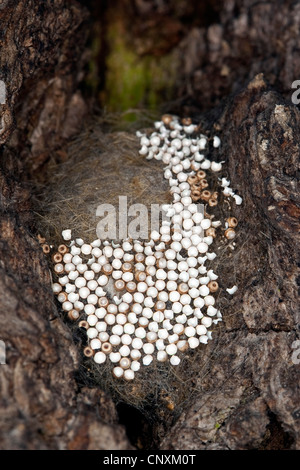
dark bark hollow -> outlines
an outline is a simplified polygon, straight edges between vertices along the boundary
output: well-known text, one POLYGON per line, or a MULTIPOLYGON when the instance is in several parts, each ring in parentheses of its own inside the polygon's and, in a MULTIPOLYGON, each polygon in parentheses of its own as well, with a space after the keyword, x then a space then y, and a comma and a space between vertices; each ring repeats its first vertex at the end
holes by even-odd
MULTIPOLYGON (((299 314, 297 308, 299 277, 299 111, 289 100, 289 88, 299 72, 295 50, 299 3, 287 2, 273 14, 271 1, 263 5, 245 2, 226 2, 218 10, 213 2, 204 2, 218 12, 207 24, 190 22, 192 29, 184 28, 184 6, 170 27, 173 32, 167 47, 164 39, 154 53, 162 56, 168 52, 185 51, 182 56, 184 64, 173 87, 184 100, 169 105, 169 110, 194 110, 205 127, 218 132, 222 140, 222 152, 232 185, 242 193, 244 204, 236 214, 241 228, 236 252, 226 254, 220 268, 223 278, 235 279, 240 289, 234 297, 222 296, 223 325, 201 357, 201 374, 197 373, 187 385, 192 395, 183 388, 185 401, 179 416, 168 412, 150 428, 145 424, 142 431, 164 449, 268 449, 299 448, 299 356, 297 349, 299 334, 299 314), (264 72, 274 89, 270 88, 263 75, 257 72, 264 72), (284 44, 277 39, 283 30, 284 44), (220 99, 231 94, 220 107, 220 99)), ((87 386, 79 374, 81 357, 68 327, 59 316, 54 302, 48 265, 36 239, 36 228, 26 177, 40 179, 43 167, 50 158, 60 161, 67 157, 66 143, 77 131, 87 108, 79 89, 88 56, 85 49, 88 13, 79 3, 59 0, 39 2, 2 2, 0 13, 3 46, 0 53, 1 80, 6 84, 6 102, 1 105, 0 284, 0 339, 5 346, 6 364, 0 364, 0 448, 8 449, 130 449, 131 445, 112 401, 99 387, 87 386)), ((132 34, 139 40, 138 28, 157 3, 151 1, 148 13, 144 11, 146 2, 134 2, 139 14, 132 34)), ((117 408, 135 443, 143 441, 143 435, 136 436, 128 421, 128 404, 117 408)), ((156 24, 171 13, 166 10, 153 16, 152 31, 158 31, 156 24)), ((154 47, 150 32, 148 53, 154 47)), ((135 410, 137 422, 144 418, 135 410)))

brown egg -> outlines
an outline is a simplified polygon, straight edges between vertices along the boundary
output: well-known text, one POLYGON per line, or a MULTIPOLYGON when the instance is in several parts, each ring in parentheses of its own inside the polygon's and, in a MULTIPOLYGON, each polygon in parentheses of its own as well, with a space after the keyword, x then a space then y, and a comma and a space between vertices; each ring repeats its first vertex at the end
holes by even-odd
POLYGON ((210 290, 210 292, 216 292, 218 290, 219 286, 217 282, 215 281, 210 281, 207 285, 210 290))
POLYGON ((236 235, 236 232, 232 229, 234 228, 228 228, 225 232, 225 237, 230 240, 234 239, 236 235))
POLYGON ((62 244, 58 246, 58 252, 62 254, 64 254, 68 252, 69 251, 67 246, 63 244, 62 244))
POLYGON ((216 236, 216 232, 215 228, 212 227, 208 228, 205 232, 206 236, 212 236, 214 239, 216 236))
POLYGON ((53 254, 52 256, 52 260, 56 263, 61 263, 62 259, 63 259, 62 254, 61 254, 57 252, 58 253, 53 254))
POLYGON ((212 207, 216 206, 218 203, 217 199, 216 199, 212 197, 208 200, 208 203, 211 208, 212 207))
POLYGON ((78 311, 74 309, 73 309, 68 312, 68 318, 73 321, 79 320, 78 319, 80 315, 78 311))
POLYGON ((101 347, 102 352, 104 352, 106 354, 110 354, 112 351, 112 345, 108 342, 104 342, 101 347))
POLYGON ((83 352, 86 357, 92 357, 94 355, 94 351, 88 346, 84 348, 83 352))
POLYGON ((205 178, 206 176, 206 172, 202 170, 198 170, 200 171, 197 171, 197 178, 201 180, 205 178))
POLYGON ((238 224, 238 220, 234 217, 229 217, 227 220, 228 224, 230 228, 235 228, 238 224))
POLYGON ((41 247, 42 245, 42 249, 45 254, 48 254, 50 251, 50 246, 47 244, 42 244, 41 247))
POLYGON ((211 192, 207 190, 205 190, 201 192, 201 199, 205 201, 208 201, 209 200, 211 196, 211 192))

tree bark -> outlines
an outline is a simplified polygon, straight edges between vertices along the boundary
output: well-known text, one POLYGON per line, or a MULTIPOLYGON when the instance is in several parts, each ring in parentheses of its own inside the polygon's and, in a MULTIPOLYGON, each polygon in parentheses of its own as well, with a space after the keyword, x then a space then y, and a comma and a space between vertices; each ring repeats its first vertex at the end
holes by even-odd
POLYGON ((7 144, 17 153, 31 173, 41 167, 51 154, 60 148, 62 141, 66 140, 80 128, 82 118, 88 109, 77 87, 83 78, 82 70, 86 62, 84 51, 87 34, 88 12, 77 3, 60 0, 40 2, 7 0, 1 4, 0 15, 1 28, 0 79, 4 82, 6 89, 6 100, 0 107, 1 113, 0 144, 7 144))
POLYGON ((279 94, 269 89, 262 75, 258 75, 243 91, 227 103, 215 125, 221 129, 222 153, 227 160, 231 183, 243 194, 244 202, 237 214, 242 232, 237 242, 237 251, 234 256, 225 260, 227 273, 231 276, 234 271, 239 288, 233 299, 223 306, 225 326, 217 341, 217 346, 213 344, 203 358, 204 363, 211 357, 208 375, 203 381, 201 376, 195 381, 199 394, 192 406, 183 413, 162 444, 162 449, 248 449, 299 448, 299 361, 293 360, 293 345, 299 336, 299 313, 297 304, 299 277, 299 183, 297 176, 299 161, 299 139, 298 130, 300 114, 296 107, 283 100, 279 94))
POLYGON ((66 2, 60 0, 41 2, 23 1, 2 1, 0 15, 2 30, 2 48, 0 54, 1 78, 6 85, 7 92, 6 101, 1 107, 1 143, 6 145, 1 148, 2 157, 0 173, 1 185, 0 212, 1 236, 0 247, 1 257, 0 276, 1 291, 0 300, 0 338, 5 344, 6 364, 0 365, 0 449, 131 449, 123 427, 119 425, 115 407, 111 399, 102 390, 90 390, 79 385, 74 376, 80 359, 79 349, 75 347, 68 328, 59 318, 53 301, 49 268, 32 230, 34 226, 29 200, 30 195, 20 180, 25 168, 34 174, 56 149, 77 130, 86 107, 78 89, 83 65, 85 34, 82 28, 88 13, 75 2, 66 2))

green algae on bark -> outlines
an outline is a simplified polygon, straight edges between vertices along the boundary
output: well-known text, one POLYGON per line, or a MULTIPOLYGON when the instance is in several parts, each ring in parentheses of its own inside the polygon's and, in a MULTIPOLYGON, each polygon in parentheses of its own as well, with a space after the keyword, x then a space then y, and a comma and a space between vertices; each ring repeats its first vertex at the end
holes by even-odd
POLYGON ((171 100, 174 96, 175 83, 179 61, 175 53, 171 52, 163 57, 157 57, 149 55, 140 56, 129 43, 121 21, 117 21, 109 27, 107 34, 109 46, 110 50, 106 60, 106 68, 105 101, 107 108, 111 111, 122 111, 137 107, 147 107, 150 109, 156 109, 162 103, 171 100))

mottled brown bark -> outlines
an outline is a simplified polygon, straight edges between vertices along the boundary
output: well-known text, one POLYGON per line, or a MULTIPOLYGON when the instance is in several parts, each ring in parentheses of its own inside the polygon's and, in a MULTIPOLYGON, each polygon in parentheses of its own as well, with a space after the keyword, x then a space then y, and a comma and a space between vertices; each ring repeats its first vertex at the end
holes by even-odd
POLYGON ((195 104, 203 110, 220 103, 227 94, 238 92, 248 80, 253 79, 256 74, 263 73, 268 81, 289 100, 292 92, 291 88, 293 81, 299 78, 300 70, 300 64, 298 50, 298 35, 300 20, 300 3, 291 1, 280 2, 276 1, 257 2, 252 0, 235 0, 233 1, 218 2, 217 14, 211 16, 211 23, 205 28, 196 26, 192 28, 179 45, 182 55, 181 82, 180 93, 193 110, 195 104))
POLYGON ((57 0, 44 2, 26 1, 12 1, 2 2, 0 8, 1 33, 0 72, 7 89, 6 103, 1 106, 1 144, 5 143, 10 135, 9 145, 1 148, 0 241, 0 338, 6 345, 6 364, 0 365, 0 449, 130 449, 130 445, 123 427, 119 426, 114 404, 100 389, 92 391, 78 386, 75 379, 75 374, 80 358, 69 331, 57 315, 51 292, 50 273, 45 258, 30 230, 33 226, 33 215, 30 211, 29 193, 20 182, 19 177, 25 164, 32 174, 62 142, 76 131, 86 107, 77 89, 83 65, 82 55, 85 36, 82 26, 87 17, 87 12, 75 2, 57 0))
MULTIPOLYGON (((222 130, 222 154, 227 161, 231 183, 243 193, 244 203, 237 215, 243 232, 237 241, 238 248, 233 260, 228 259, 226 263, 229 276, 234 272, 240 289, 230 302, 224 304, 224 326, 217 342, 217 357, 210 364, 209 377, 203 381, 197 380, 199 395, 191 406, 181 416, 162 444, 162 449, 249 449, 266 448, 278 445, 282 448, 299 448, 299 383, 300 373, 299 364, 293 360, 293 343, 299 336, 298 288, 299 278, 299 183, 297 176, 299 165, 299 110, 269 88, 260 74, 239 94, 228 103, 215 125, 222 130)), ((216 345, 212 344, 202 361, 214 355, 216 345)))
POLYGON ((40 2, 8 0, 2 3, 0 11, 1 37, 0 68, 0 78, 6 85, 6 102, 0 106, 1 123, 0 128, 0 143, 5 144, 10 136, 10 145, 26 163, 31 171, 39 168, 60 145, 63 139, 67 139, 77 131, 81 124, 82 117, 86 111, 86 106, 77 87, 83 77, 82 72, 85 61, 83 52, 86 36, 87 11, 77 3, 60 0, 40 2))

